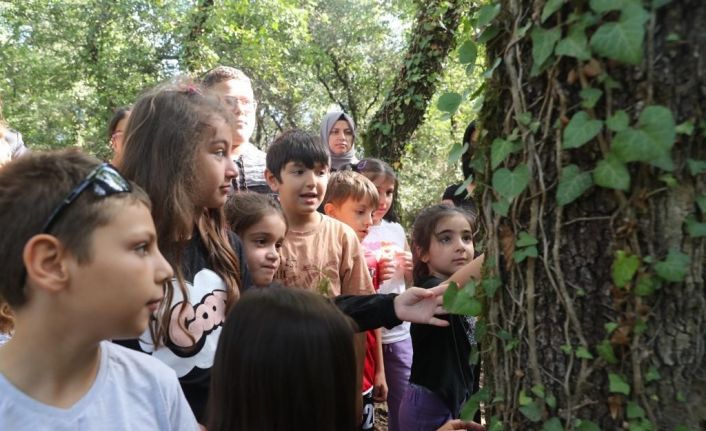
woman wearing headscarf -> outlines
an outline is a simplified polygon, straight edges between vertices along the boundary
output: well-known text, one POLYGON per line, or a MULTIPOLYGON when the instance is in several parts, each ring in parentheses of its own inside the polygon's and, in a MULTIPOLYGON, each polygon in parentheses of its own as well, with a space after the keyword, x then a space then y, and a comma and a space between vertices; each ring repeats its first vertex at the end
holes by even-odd
POLYGON ((321 127, 321 136, 322 142, 328 143, 329 152, 331 157, 331 171, 338 170, 342 165, 357 163, 358 161, 355 155, 354 145, 355 139, 355 124, 352 118, 348 114, 339 111, 329 113, 324 117, 321 127))

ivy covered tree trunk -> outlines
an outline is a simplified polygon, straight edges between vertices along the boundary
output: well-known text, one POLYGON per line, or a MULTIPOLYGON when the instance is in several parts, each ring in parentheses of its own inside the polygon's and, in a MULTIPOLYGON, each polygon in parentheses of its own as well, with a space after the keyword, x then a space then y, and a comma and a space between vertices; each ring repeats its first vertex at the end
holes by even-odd
POLYGON ((461 14, 467 2, 463 0, 432 0, 419 2, 419 10, 412 34, 408 50, 403 61, 403 65, 384 101, 370 122, 364 141, 366 155, 382 159, 395 166, 404 152, 404 146, 422 121, 428 104, 435 91, 438 77, 455 39, 455 33, 460 21, 461 14))
POLYGON ((480 122, 486 132, 474 162, 481 172, 483 220, 489 261, 487 276, 474 294, 485 304, 481 324, 485 388, 469 405, 469 409, 482 400, 491 429, 600 430, 702 430, 706 428, 706 293, 704 282, 706 219, 706 117, 706 3, 701 0, 621 0, 561 1, 501 0, 499 14, 492 24, 500 33, 487 44, 487 61, 503 60, 487 84, 480 122))

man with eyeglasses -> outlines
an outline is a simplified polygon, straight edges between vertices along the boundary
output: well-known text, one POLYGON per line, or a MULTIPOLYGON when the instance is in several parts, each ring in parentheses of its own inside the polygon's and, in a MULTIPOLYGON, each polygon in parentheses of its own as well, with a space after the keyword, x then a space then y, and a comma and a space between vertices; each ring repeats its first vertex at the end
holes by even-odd
POLYGON ((235 134, 231 151, 235 163, 238 168, 238 176, 232 181, 235 191, 251 191, 268 194, 272 192, 264 179, 266 153, 254 146, 250 141, 255 127, 257 102, 255 101, 251 81, 241 70, 227 66, 219 66, 209 71, 203 78, 203 85, 208 89, 219 95, 231 109, 235 117, 235 134))

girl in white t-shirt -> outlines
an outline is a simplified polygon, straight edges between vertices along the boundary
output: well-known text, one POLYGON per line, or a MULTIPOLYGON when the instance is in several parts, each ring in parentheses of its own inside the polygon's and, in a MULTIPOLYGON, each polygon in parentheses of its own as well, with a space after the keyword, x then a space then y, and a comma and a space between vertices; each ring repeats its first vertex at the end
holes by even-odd
MULTIPOLYGON (((394 171, 388 164, 378 159, 366 158, 351 166, 353 170, 365 176, 376 185, 379 195, 379 205, 373 216, 373 224, 363 242, 365 248, 377 254, 380 264, 382 279, 388 279, 380 285, 379 294, 403 293, 407 284, 411 284, 412 270, 412 257, 405 233, 398 221, 393 209, 397 194, 398 182, 394 171)), ((412 349, 409 323, 405 322, 391 329, 382 329, 383 356, 388 388, 388 430, 398 431, 398 409, 407 387, 411 371, 412 349)))

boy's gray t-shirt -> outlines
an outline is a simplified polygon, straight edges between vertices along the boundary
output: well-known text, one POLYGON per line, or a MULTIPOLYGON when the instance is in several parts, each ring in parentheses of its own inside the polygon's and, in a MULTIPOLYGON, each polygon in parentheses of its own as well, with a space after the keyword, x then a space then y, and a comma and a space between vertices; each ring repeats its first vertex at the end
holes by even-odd
POLYGON ((101 342, 100 368, 91 389, 68 410, 44 404, 28 396, 19 390, 0 373, 0 430, 35 431, 49 430, 58 431, 99 430, 103 431, 134 430, 198 430, 198 425, 185 399, 174 371, 159 361, 149 356, 109 342, 101 342))

